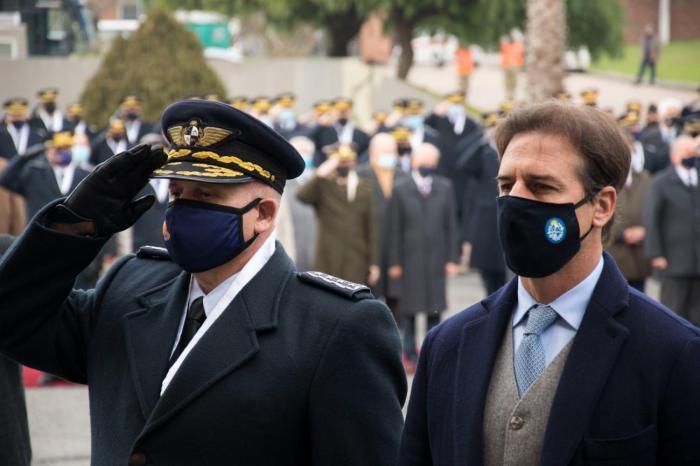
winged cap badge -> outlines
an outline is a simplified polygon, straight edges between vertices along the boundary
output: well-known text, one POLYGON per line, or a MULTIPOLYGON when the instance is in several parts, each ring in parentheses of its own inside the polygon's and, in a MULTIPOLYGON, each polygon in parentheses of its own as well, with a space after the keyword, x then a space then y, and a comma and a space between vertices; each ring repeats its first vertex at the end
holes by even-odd
POLYGON ((234 131, 210 126, 203 126, 198 119, 192 119, 186 124, 168 127, 168 134, 175 146, 203 147, 207 147, 222 141, 234 133, 234 131))

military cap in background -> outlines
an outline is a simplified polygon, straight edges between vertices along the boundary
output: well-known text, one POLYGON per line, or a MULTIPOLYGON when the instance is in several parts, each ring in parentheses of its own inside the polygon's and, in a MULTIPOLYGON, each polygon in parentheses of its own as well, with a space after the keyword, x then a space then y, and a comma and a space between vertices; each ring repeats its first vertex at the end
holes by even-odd
POLYGON ((357 159, 357 153, 355 144, 336 143, 323 148, 323 152, 325 153, 327 157, 338 157, 340 162, 348 162, 353 161, 357 159))
POLYGON ((388 112, 380 110, 378 111, 374 111, 371 116, 372 120, 373 120, 381 124, 383 124, 386 120, 388 116, 388 112))
POLYGON ((171 148, 167 150, 168 162, 162 167, 154 171, 153 178, 165 178, 228 184, 247 182, 257 180, 269 185, 281 193, 287 179, 297 178, 305 169, 304 160, 292 146, 276 132, 254 117, 223 103, 200 100, 184 100, 170 105, 163 113, 162 126, 171 148))
POLYGON ((635 111, 628 111, 617 119, 618 124, 622 127, 625 128, 639 124, 639 114, 635 111))
POLYGON ((12 116, 25 116, 29 113, 28 107, 28 103, 27 99, 19 97, 14 97, 6 100, 3 104, 3 108, 5 113, 12 116))
POLYGON ((446 97, 445 97, 447 101, 453 104, 465 104, 466 100, 466 94, 462 91, 455 91, 446 95, 446 97))
POLYGON ((50 88, 44 88, 38 91, 37 96, 40 102, 47 103, 56 102, 58 95, 58 88, 48 87, 50 88))
POLYGON ((501 118, 501 113, 494 111, 490 112, 482 113, 482 123, 485 128, 492 128, 496 126, 500 122, 501 118))
POLYGON ((286 92, 282 93, 275 97, 274 101, 275 105, 278 105, 283 108, 293 108, 296 102, 296 98, 294 94, 290 92, 286 92))
POLYGON ((333 102, 333 106, 335 110, 342 111, 347 111, 352 109, 353 105, 353 101, 347 98, 341 97, 340 98, 336 98, 333 102))
POLYGON ((207 94, 204 96, 204 100, 211 101, 217 101, 217 102, 221 100, 218 94, 207 94))
POLYGON ((563 91, 558 93, 556 97, 558 101, 567 102, 571 102, 572 98, 571 94, 569 92, 563 91))
POLYGON ((82 117, 84 112, 83 106, 79 103, 71 103, 67 108, 66 112, 66 116, 70 118, 82 117))
POLYGON ((237 109, 242 111, 246 111, 249 109, 250 103, 247 97, 243 96, 235 96, 228 99, 229 105, 237 109))
POLYGON ((627 112, 635 112, 640 115, 642 108, 642 102, 638 100, 631 100, 626 102, 626 108, 627 112))
POLYGON ((112 134, 120 134, 125 132, 126 131, 124 121, 118 118, 115 118, 109 121, 108 129, 108 132, 112 134))
POLYGON ((423 109, 424 105, 422 100, 414 98, 411 98, 406 101, 405 113, 408 115, 419 115, 423 113, 423 109))
POLYGON ((395 99, 392 104, 393 110, 397 112, 402 113, 405 111, 407 104, 407 99, 403 98, 398 98, 400 99, 395 99))
POLYGON ((585 89, 580 93, 583 105, 593 106, 597 106, 598 100, 598 93, 597 89, 585 89))
POLYGON ((318 101, 313 104, 313 108, 314 112, 318 115, 320 115, 324 114, 328 112, 332 109, 332 104, 330 101, 326 100, 321 100, 319 101, 318 101))
POLYGON ((139 97, 135 95, 128 95, 124 97, 120 103, 120 109, 124 111, 132 110, 141 108, 141 102, 139 97))
POLYGON ((501 115, 503 116, 509 114, 515 107, 515 102, 512 100, 508 99, 503 101, 500 105, 499 110, 501 115))
POLYGON ((408 127, 402 126, 395 126, 390 133, 393 136, 397 143, 405 143, 410 141, 411 135, 411 131, 408 127))
POLYGON ((257 113, 264 114, 268 112, 272 106, 270 99, 266 96, 258 96, 252 100, 252 107, 257 113))
POLYGON ((72 132, 65 131, 53 133, 51 137, 44 142, 45 146, 59 149, 64 148, 69 148, 73 146, 74 142, 74 138, 72 132))

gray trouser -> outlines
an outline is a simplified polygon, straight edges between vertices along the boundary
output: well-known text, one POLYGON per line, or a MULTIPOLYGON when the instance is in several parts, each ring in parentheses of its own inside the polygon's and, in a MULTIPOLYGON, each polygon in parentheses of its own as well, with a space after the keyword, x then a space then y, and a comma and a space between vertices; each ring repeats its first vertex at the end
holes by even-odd
POLYGON ((661 286, 660 301, 665 305, 695 325, 700 327, 700 277, 664 277, 661 281, 661 286))

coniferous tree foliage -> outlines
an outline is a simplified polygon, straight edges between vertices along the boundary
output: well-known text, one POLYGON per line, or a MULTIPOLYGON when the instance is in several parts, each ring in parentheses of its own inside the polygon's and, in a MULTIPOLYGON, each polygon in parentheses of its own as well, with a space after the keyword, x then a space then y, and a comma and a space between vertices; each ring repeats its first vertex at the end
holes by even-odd
POLYGON ((226 95, 225 88, 217 74, 206 63, 201 45, 195 36, 176 20, 166 8, 156 7, 149 12, 148 17, 137 31, 126 39, 119 37, 115 39, 96 73, 88 82, 80 98, 85 110, 86 120, 92 124, 103 126, 117 109, 122 98, 127 95, 139 95, 142 102, 144 121, 158 121, 165 107, 176 100, 208 94, 226 95))

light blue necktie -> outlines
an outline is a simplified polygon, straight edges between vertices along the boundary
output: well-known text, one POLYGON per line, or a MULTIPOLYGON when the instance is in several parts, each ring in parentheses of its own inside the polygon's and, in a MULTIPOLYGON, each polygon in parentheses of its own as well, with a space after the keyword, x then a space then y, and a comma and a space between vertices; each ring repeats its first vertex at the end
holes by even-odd
POLYGON ((555 322, 557 315, 556 311, 549 306, 543 305, 534 305, 528 312, 527 321, 524 336, 515 354, 515 373, 519 396, 522 396, 545 368, 546 364, 545 353, 544 348, 541 341, 540 334, 555 322))

